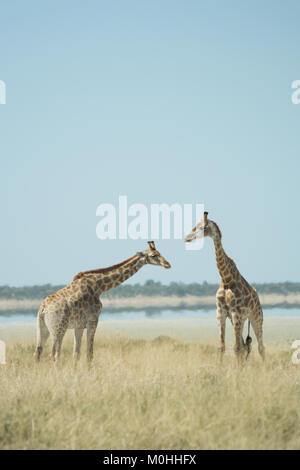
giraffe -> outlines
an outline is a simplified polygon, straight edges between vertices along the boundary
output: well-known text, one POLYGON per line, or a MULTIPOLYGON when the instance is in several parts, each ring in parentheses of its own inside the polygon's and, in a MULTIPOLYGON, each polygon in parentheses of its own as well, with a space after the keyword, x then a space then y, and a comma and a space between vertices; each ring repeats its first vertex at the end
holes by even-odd
POLYGON ((97 269, 81 272, 74 277, 70 284, 45 298, 40 307, 37 320, 37 344, 34 357, 39 360, 44 346, 51 333, 53 343, 51 356, 55 362, 58 360, 64 335, 67 329, 74 329, 74 347, 73 356, 76 363, 79 358, 81 342, 84 329, 87 329, 87 361, 91 362, 93 355, 93 348, 94 338, 102 306, 100 295, 104 292, 119 285, 132 276, 146 264, 161 266, 167 269, 172 267, 157 250, 153 241, 151 241, 148 248, 140 252, 120 263, 107 268, 97 269))
POLYGON ((225 349, 225 329, 227 316, 230 319, 234 330, 234 349, 239 364, 248 348, 243 339, 243 329, 245 321, 247 317, 254 330, 258 343, 258 350, 263 360, 265 356, 265 350, 263 342, 263 314, 258 295, 255 288, 250 285, 239 272, 235 263, 232 259, 228 257, 223 248, 221 239, 222 235, 220 230, 217 224, 207 218, 208 212, 204 212, 204 217, 185 238, 185 242, 190 242, 198 238, 209 237, 213 239, 217 266, 220 274, 221 280, 219 288, 216 294, 217 318, 219 326, 219 351, 222 360, 225 349))

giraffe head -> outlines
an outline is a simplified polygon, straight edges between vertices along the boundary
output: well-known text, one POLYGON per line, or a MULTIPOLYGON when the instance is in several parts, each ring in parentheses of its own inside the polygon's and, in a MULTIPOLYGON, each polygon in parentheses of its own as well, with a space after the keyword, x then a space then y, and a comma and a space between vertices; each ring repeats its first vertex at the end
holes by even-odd
POLYGON ((156 248, 154 242, 152 241, 148 241, 149 248, 143 251, 142 254, 146 258, 145 260, 146 264, 156 265, 157 266, 161 266, 167 269, 171 268, 171 266, 169 262, 162 256, 156 248))
POLYGON ((204 215, 202 221, 195 226, 190 233, 186 236, 184 241, 186 242, 190 242, 196 239, 206 237, 210 237, 214 239, 217 238, 221 238, 221 233, 219 228, 216 223, 212 221, 207 218, 208 212, 204 212, 204 215))

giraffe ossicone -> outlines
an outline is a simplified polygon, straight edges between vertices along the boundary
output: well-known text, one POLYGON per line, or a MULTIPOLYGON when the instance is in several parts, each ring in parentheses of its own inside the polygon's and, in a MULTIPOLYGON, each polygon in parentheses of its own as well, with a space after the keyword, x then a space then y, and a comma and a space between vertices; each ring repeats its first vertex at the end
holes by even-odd
POLYGON ((100 295, 104 292, 119 285, 135 274, 146 264, 160 266, 168 269, 172 266, 157 250, 153 241, 148 242, 149 248, 137 253, 130 258, 118 264, 107 268, 97 269, 81 272, 74 277, 70 284, 45 298, 40 307, 37 320, 37 344, 35 352, 36 359, 39 360, 44 346, 49 336, 52 336, 53 343, 51 356, 56 362, 60 354, 63 337, 67 329, 74 328, 74 358, 79 359, 81 341, 84 329, 87 329, 87 357, 90 362, 93 356, 93 350, 94 338, 102 306, 100 295))

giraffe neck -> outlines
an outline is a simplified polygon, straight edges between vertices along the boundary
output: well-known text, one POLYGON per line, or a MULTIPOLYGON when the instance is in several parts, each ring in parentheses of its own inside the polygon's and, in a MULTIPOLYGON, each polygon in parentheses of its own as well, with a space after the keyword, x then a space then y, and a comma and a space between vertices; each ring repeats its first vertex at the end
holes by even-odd
POLYGON ((131 277, 145 265, 146 261, 146 257, 138 253, 128 260, 122 263, 114 268, 105 270, 99 270, 99 272, 95 272, 83 274, 82 278, 85 278, 89 284, 91 284, 94 291, 94 294, 98 297, 104 292, 109 290, 119 285, 131 277))
POLYGON ((238 271, 235 264, 232 259, 227 256, 222 246, 221 237, 217 236, 213 238, 215 249, 216 261, 219 272, 222 280, 225 286, 230 284, 236 281, 238 275, 238 271))

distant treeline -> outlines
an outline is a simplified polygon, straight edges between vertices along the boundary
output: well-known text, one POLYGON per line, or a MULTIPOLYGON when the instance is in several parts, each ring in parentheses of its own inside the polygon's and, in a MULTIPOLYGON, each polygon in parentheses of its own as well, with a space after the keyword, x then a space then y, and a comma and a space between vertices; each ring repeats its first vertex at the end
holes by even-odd
MULTIPOLYGON (((206 282, 186 284, 182 283, 172 282, 168 285, 164 285, 159 282, 149 280, 142 284, 123 284, 103 294, 109 298, 122 297, 134 297, 138 295, 147 296, 170 296, 174 295, 182 297, 187 295, 200 296, 206 296, 215 295, 218 288, 218 284, 211 284, 206 282)), ((0 298, 11 299, 41 299, 63 287, 64 286, 53 286, 49 284, 44 285, 21 287, 0 286, 0 298)), ((273 283, 253 284, 259 293, 268 294, 284 294, 300 292, 300 283, 292 282, 285 282, 283 283, 273 283)))

